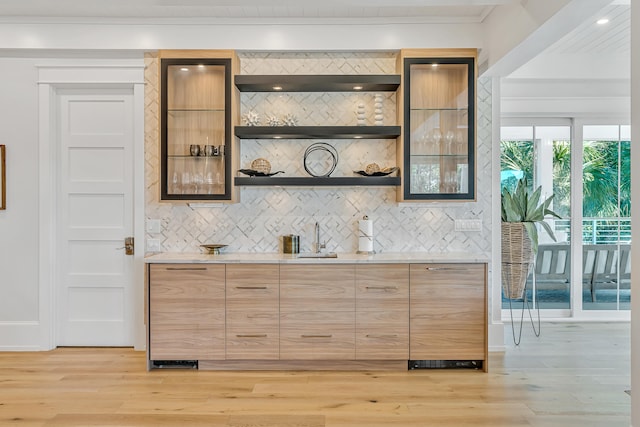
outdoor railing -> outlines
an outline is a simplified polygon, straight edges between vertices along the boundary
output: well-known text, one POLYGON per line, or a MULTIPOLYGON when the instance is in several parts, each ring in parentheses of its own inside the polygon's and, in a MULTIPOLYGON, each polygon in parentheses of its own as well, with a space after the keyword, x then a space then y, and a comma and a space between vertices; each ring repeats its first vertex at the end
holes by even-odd
MULTIPOLYGON (((627 243, 631 241, 631 219, 628 217, 608 217, 606 218, 583 218, 582 225, 583 229, 582 238, 582 244, 608 244, 627 243)), ((560 232, 564 232, 570 235, 570 219, 562 219, 560 220, 554 220, 554 230, 560 232)))

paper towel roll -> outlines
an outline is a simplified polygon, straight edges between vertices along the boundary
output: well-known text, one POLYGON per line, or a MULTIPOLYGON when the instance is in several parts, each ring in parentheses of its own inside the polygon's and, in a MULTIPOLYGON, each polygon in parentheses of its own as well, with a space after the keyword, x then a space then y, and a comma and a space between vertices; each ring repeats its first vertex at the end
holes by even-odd
POLYGON ((367 219, 363 219, 359 221, 359 230, 358 253, 373 253, 373 224, 372 220, 367 219))

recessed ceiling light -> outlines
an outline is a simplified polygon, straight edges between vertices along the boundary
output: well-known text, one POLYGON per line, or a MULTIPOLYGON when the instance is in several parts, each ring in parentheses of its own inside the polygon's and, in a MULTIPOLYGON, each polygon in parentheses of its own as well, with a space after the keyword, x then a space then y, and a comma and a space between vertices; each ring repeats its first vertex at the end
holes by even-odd
POLYGON ((282 90, 282 86, 273 86, 273 88, 271 89, 278 91, 282 90))
POLYGON ((356 90, 362 90, 363 88, 363 86, 357 85, 358 86, 354 86, 353 89, 356 90))
POLYGON ((609 23, 609 19, 607 18, 602 18, 597 21, 598 26, 599 25, 603 25, 609 23))
POLYGON ((437 68, 439 64, 435 63, 434 63, 430 65, 434 68, 437 68))
POLYGON ((185 67, 183 67, 179 70, 184 71, 189 71, 189 68, 185 67))
POLYGON ((204 67, 205 69, 205 65, 203 64, 199 64, 198 67, 199 68, 203 69, 204 67))

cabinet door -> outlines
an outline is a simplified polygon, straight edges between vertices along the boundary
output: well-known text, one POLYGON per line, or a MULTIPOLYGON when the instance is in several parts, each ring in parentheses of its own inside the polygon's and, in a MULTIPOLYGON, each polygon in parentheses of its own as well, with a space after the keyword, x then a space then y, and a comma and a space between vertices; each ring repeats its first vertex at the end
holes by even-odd
POLYGON ((225 265, 163 264, 151 264, 149 274, 149 356, 151 360, 209 360, 224 359, 225 353, 225 265))
POLYGON ((279 356, 279 266, 275 264, 228 264, 226 268, 226 358, 239 360, 250 359, 277 360, 279 356))
POLYGON ((281 265, 280 273, 280 358, 292 360, 334 360, 338 359, 353 360, 355 356, 355 265, 307 265, 281 265))
POLYGON ((375 265, 366 264, 356 266, 356 359, 362 360, 391 359, 408 359, 409 347, 409 264, 403 264, 394 265, 388 264, 375 265))
POLYGON ((162 58, 161 66, 161 200, 231 200, 231 59, 222 59, 162 58))
POLYGON ((475 170, 475 115, 475 58, 452 58, 404 58, 404 115, 405 119, 404 138, 404 200, 473 200, 475 196, 474 182, 475 170))
POLYGON ((486 356, 486 273, 484 264, 411 264, 410 269, 410 360, 484 360, 486 356))

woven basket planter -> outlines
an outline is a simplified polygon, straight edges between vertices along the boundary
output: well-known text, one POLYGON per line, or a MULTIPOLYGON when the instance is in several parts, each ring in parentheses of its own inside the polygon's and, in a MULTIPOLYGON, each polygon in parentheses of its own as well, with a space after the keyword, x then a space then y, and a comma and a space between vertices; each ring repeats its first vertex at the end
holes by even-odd
POLYGON ((534 258, 531 241, 523 223, 516 222, 512 223, 508 222, 502 222, 501 228, 502 242, 502 285, 504 296, 510 299, 519 299, 523 297, 526 281, 534 262, 534 258))

